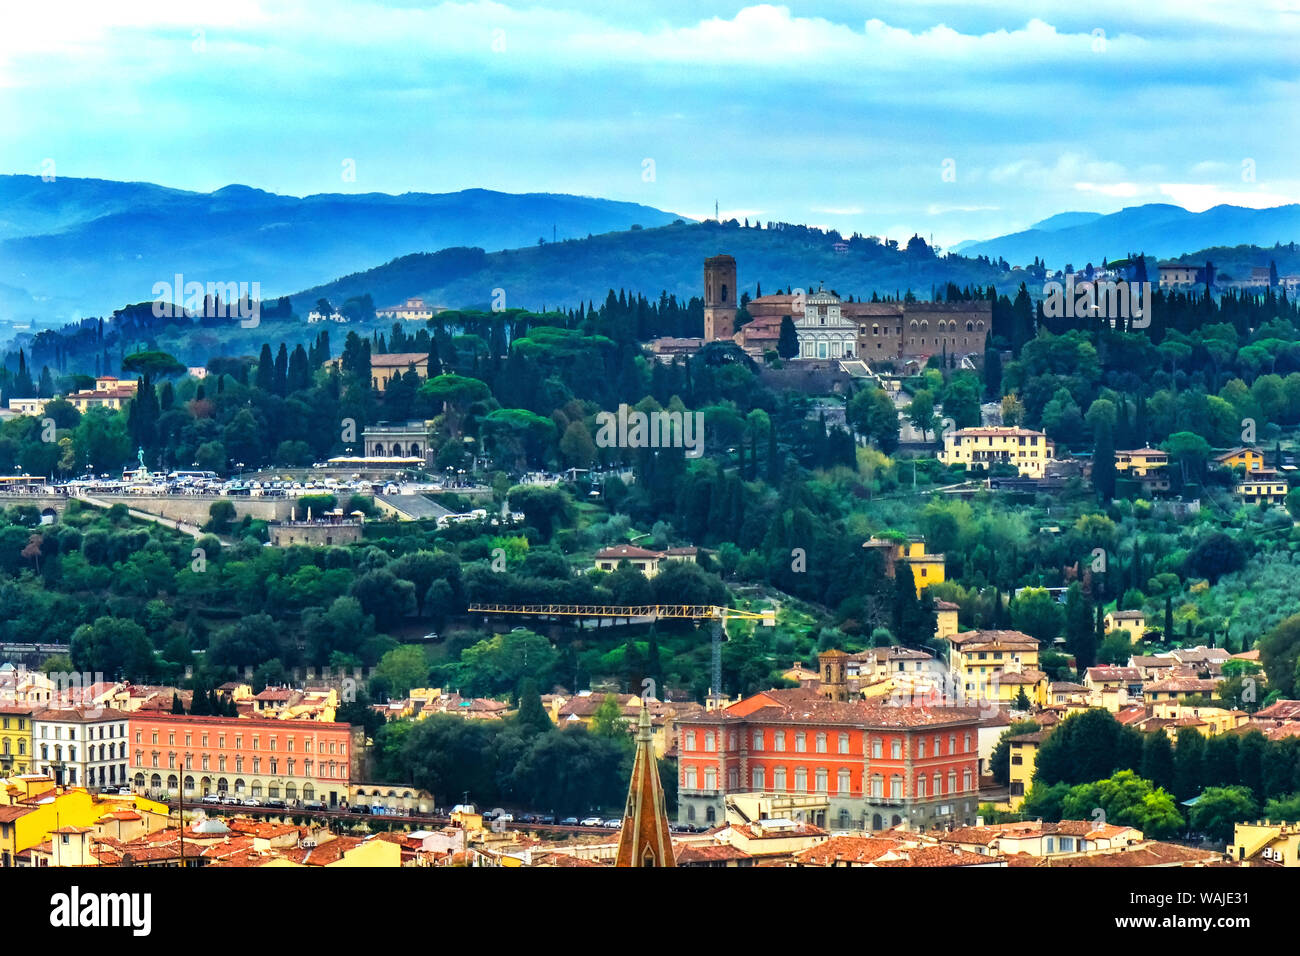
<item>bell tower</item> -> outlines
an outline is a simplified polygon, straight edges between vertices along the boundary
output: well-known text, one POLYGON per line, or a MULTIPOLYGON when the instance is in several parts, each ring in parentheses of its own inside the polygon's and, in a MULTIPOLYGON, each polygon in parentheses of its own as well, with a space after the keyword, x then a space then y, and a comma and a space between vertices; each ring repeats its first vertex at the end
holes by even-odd
POLYGON ((731 255, 721 254, 706 259, 704 263, 704 338, 706 342, 730 340, 734 334, 738 306, 737 273, 736 261, 731 255))
POLYGON ((843 702, 848 701, 847 670, 847 654, 841 650, 833 649, 819 655, 820 691, 823 697, 832 701, 843 702))

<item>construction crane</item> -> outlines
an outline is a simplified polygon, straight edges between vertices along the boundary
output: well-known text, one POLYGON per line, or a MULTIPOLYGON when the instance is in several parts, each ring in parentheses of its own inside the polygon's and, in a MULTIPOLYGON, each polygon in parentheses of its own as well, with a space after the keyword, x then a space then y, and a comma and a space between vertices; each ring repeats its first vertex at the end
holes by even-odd
POLYGON ((714 605, 687 605, 665 604, 639 605, 535 604, 501 604, 483 603, 468 605, 469 613, 526 615, 544 617, 681 619, 711 622, 711 644, 712 684, 710 698, 715 710, 722 699, 721 678, 721 643, 726 622, 733 620, 756 621, 762 626, 775 627, 775 610, 770 609, 756 612, 714 605))

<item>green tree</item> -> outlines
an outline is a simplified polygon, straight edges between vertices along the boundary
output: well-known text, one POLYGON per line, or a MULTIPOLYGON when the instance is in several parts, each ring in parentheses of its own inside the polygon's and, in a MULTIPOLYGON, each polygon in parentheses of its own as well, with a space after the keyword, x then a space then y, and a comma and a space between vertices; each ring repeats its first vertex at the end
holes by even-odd
POLYGON ((617 697, 608 693, 593 715, 590 726, 592 734, 602 737, 615 737, 626 736, 626 726, 621 707, 617 697))
POLYGON ((425 686, 429 676, 429 665, 423 649, 415 646, 405 646, 391 649, 381 657, 372 678, 372 687, 379 683, 390 698, 404 698, 413 687, 425 686))
POLYGON ((543 706, 536 682, 530 678, 526 678, 521 685, 519 695, 519 707, 516 719, 517 724, 529 734, 545 732, 553 729, 553 725, 543 706))
POLYGON ((1235 824, 1257 818, 1259 814, 1259 805, 1249 788, 1241 786, 1208 787, 1201 793, 1197 802, 1191 809, 1189 822, 1192 829, 1218 842, 1227 843, 1232 839, 1235 824))
POLYGON ((779 357, 786 360, 796 358, 799 354, 799 345, 797 333, 791 316, 787 315, 781 318, 777 350, 779 357))

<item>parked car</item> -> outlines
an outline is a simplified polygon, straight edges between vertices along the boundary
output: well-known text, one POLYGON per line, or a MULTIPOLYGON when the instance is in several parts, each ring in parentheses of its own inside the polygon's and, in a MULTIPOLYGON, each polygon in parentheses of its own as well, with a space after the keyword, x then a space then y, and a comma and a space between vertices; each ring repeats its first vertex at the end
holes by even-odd
POLYGON ((496 821, 503 823, 513 823, 515 819, 514 815, 508 812, 503 812, 496 816, 496 821))
POLYGON ((556 821, 554 814, 538 814, 535 821, 540 824, 545 824, 554 825, 556 821))
POLYGON ((315 811, 322 811, 326 809, 325 804, 320 801, 312 800, 310 801, 304 801, 302 805, 304 809, 315 811))
POLYGON ((590 816, 581 820, 580 825, 586 827, 599 827, 603 825, 603 819, 597 816, 590 816))
POLYGON ((265 806, 269 808, 275 808, 282 809, 286 807, 285 801, 278 799, 269 799, 265 802, 265 806))
POLYGON ((576 826, 580 824, 577 818, 570 816, 563 819, 560 825, 569 826, 576 826))
POLYGON ((519 818, 519 822, 525 824, 533 824, 538 822, 538 815, 531 813, 522 813, 519 818))
POLYGON ((608 829, 620 829, 622 826, 622 818, 616 819, 611 818, 603 821, 602 826, 608 829))
POLYGON ((262 804, 258 798, 250 798, 252 797, 242 800, 242 805, 246 807, 260 807, 262 804))
POLYGON ((215 794, 207 794, 202 797, 200 802, 203 804, 214 805, 220 804, 222 802, 220 796, 215 794))

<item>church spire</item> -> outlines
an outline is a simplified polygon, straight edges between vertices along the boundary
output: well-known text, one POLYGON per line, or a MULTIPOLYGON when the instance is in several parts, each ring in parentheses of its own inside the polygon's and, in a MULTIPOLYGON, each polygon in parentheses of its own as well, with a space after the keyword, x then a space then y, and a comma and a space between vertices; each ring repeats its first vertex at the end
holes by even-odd
POLYGON ((636 740, 636 750, 626 809, 619 840, 616 861, 617 867, 673 867, 675 862, 665 807, 664 796, 658 775, 649 710, 649 702, 643 699, 641 703, 636 740))

